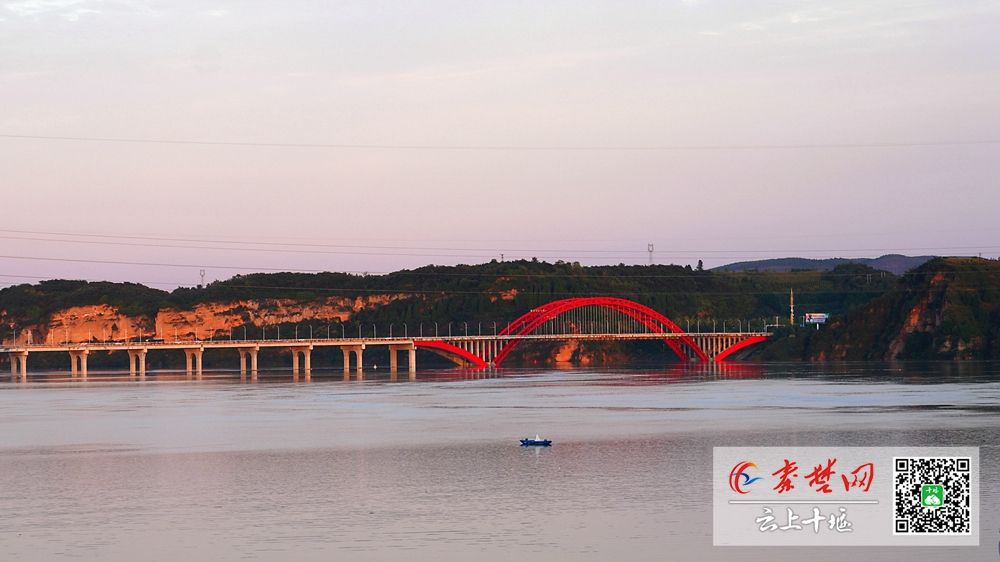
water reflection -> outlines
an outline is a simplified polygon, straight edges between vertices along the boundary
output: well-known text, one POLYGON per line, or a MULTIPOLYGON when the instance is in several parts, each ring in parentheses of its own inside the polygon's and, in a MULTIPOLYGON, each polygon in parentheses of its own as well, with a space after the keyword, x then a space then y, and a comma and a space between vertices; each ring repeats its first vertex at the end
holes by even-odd
MULTIPOLYGON (((169 370, 150 370, 138 376, 119 371, 91 371, 86 375, 73 375, 69 372, 57 371, 31 372, 27 378, 18 377, 8 380, 12 382, 53 384, 57 383, 112 382, 161 382, 198 381, 218 383, 227 382, 239 383, 276 382, 348 381, 361 382, 438 382, 464 380, 479 380, 531 376, 539 373, 538 369, 471 369, 450 368, 437 370, 422 370, 418 372, 406 372, 372 369, 357 371, 326 370, 316 369, 299 372, 283 369, 242 372, 230 370, 205 370, 201 373, 169 370)), ((763 377, 765 367, 751 363, 677 363, 655 369, 627 369, 619 370, 593 369, 567 369, 545 372, 558 372, 574 374, 601 373, 620 373, 618 377, 600 379, 599 383, 634 385, 696 380, 729 379, 753 379, 763 377)))
POLYGON ((452 369, 428 370, 416 372, 380 370, 374 369, 359 371, 323 370, 315 369, 297 372, 285 369, 263 370, 243 373, 232 370, 205 370, 201 373, 169 370, 148 370, 146 374, 133 376, 123 371, 91 371, 86 375, 73 375, 67 371, 48 371, 32 372, 26 377, 19 376, 0 380, 0 385, 11 382, 25 384, 94 383, 178 382, 183 381, 217 383, 301 383, 342 381, 365 382, 437 382, 459 380, 479 380, 501 378, 510 374, 522 374, 527 371, 506 371, 495 369, 452 369))
POLYGON ((91 371, 86 374, 73 374, 68 371, 32 371, 25 378, 19 375, 0 380, 0 385, 10 382, 55 384, 59 383, 164 382, 259 383, 354 381, 359 382, 435 382, 530 377, 554 373, 584 378, 597 374, 592 380, 598 385, 651 385, 678 382, 700 382, 716 380, 750 380, 766 378, 818 380, 849 383, 864 382, 886 382, 894 384, 944 384, 952 382, 988 381, 1000 379, 1000 368, 992 362, 888 363, 860 363, 784 364, 691 362, 687 363, 672 363, 661 367, 618 369, 594 368, 587 369, 571 368, 548 370, 506 368, 422 370, 416 373, 374 369, 352 371, 314 369, 298 372, 287 369, 265 369, 249 372, 229 370, 205 370, 201 373, 169 370, 149 370, 147 374, 130 375, 123 371, 91 371))
POLYGON ((996 364, 957 368, 949 364, 675 365, 639 370, 422 370, 415 375, 368 369, 361 374, 318 370, 295 378, 290 371, 260 371, 258 375, 206 370, 200 379, 182 372, 149 371, 145 380, 127 374, 91 371, 86 379, 63 373, 29 373, 28 384, 0 382, 0 551, 5 559, 46 560, 72 558, 101 560, 252 559, 492 560, 643 559, 840 560, 846 552, 836 549, 719 549, 711 547, 710 467, 712 446, 757 445, 980 445, 984 544, 981 549, 852 549, 845 554, 864 559, 993 559, 998 515, 1000 396, 996 364), (539 432, 556 441, 551 449, 521 448, 516 439, 539 432))

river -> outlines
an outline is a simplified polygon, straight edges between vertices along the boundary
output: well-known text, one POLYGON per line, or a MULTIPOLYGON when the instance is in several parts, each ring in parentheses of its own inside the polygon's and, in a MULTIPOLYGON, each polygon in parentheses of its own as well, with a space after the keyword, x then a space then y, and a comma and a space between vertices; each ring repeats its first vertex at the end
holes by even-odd
POLYGON ((175 373, 152 373, 141 381, 114 373, 91 373, 87 380, 71 379, 67 373, 30 373, 27 382, 0 381, 0 560, 668 560, 842 560, 997 560, 1000 523, 1000 363, 856 363, 852 364, 679 365, 655 369, 504 370, 499 372, 433 371, 393 380, 383 371, 366 372, 364 380, 344 380, 340 373, 315 371, 310 382, 272 371, 251 382, 231 372, 207 372, 200 381, 175 373), (981 523, 979 548, 712 547, 712 446, 837 446, 968 445, 981 447, 981 523), (538 433, 556 442, 550 449, 519 448, 517 439, 538 433))

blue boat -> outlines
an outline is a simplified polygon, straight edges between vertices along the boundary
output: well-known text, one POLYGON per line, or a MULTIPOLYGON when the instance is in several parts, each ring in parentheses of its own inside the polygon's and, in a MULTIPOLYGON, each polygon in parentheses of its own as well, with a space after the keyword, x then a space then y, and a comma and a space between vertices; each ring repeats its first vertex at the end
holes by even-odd
POLYGON ((552 445, 552 441, 548 439, 543 439, 539 437, 541 436, 537 435, 533 438, 525 438, 520 440, 521 446, 527 447, 532 446, 548 447, 552 445))

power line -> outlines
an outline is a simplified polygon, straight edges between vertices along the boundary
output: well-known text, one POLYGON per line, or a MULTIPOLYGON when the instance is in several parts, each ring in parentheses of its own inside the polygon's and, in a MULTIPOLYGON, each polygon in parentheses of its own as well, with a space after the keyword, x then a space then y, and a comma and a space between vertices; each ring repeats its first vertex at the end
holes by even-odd
MULTIPOLYGON (((358 271, 336 272, 322 269, 282 268, 254 266, 219 265, 200 263, 143 262, 124 260, 113 260, 35 256, 0 255, 0 259, 7 259, 67 263, 85 263, 109 265, 125 265, 155 267, 168 267, 279 273, 306 273, 310 274, 323 273, 395 275, 408 276, 448 276, 471 277, 476 276, 519 277, 553 277, 584 278, 578 274, 531 273, 521 274, 514 273, 438 272, 395 271, 391 272, 362 272, 358 271)), ((734 277, 756 275, 773 275, 856 276, 863 275, 858 273, 835 273, 828 271, 812 269, 799 271, 738 271, 730 272, 724 271, 712 272, 712 275, 734 277)), ((595 275, 588 278, 595 280, 625 278, 674 278, 693 279, 692 275, 667 275, 643 274, 641 275, 611 275, 605 276, 595 275)), ((917 275, 931 275, 939 273, 960 273, 964 275, 985 274, 991 273, 978 271, 956 272, 946 270, 930 272, 906 272, 902 276, 917 275)), ((587 266, 591 267, 617 267, 615 266, 587 266)))
MULTIPOLYGON (((404 294, 443 295, 454 294, 494 295, 504 292, 504 288, 489 288, 477 290, 456 290, 391 288, 385 287, 374 289, 357 287, 347 288, 260 285, 245 283, 241 285, 230 280, 220 281, 227 288, 235 288, 309 292, 326 292, 351 294, 396 292, 404 294)), ((716 295, 721 296, 764 295, 785 296, 784 289, 750 291, 746 290, 719 291, 701 290, 677 290, 651 291, 647 288, 637 287, 629 290, 617 291, 602 290, 595 292, 589 290, 567 291, 520 291, 519 295, 649 295, 677 296, 682 295, 716 295)), ((969 281, 979 283, 973 278, 985 274, 991 283, 998 274, 987 271, 959 271, 938 270, 905 273, 899 278, 952 274, 956 276, 955 283, 949 284, 948 291, 977 292, 982 288, 969 286, 969 281)), ((881 289, 854 289, 846 290, 833 288, 826 290, 809 290, 799 285, 799 295, 864 294, 883 294, 893 290, 909 290, 904 287, 889 287, 881 289)), ((807 274, 816 278, 835 277, 864 277, 862 273, 834 273, 827 271, 802 271, 798 272, 756 272, 785 277, 807 274)), ((586 280, 595 282, 637 278, 682 278, 688 280, 698 280, 696 276, 689 275, 623 275, 593 276, 586 280)), ((400 271, 385 276, 452 276, 473 277, 498 276, 494 274, 423 273, 400 271)), ((0 274, 0 277, 40 280, 58 280, 85 281, 89 283, 117 283, 108 280, 58 279, 34 275, 0 274)), ((508 274, 499 276, 525 278, 580 277, 576 275, 542 273, 538 274, 508 274)), ((182 287, 184 283, 156 281, 130 281, 121 283, 182 287)), ((106 263, 110 260, 93 260, 58 258, 26 258, 48 261, 61 261, 93 263, 106 263)), ((115 261, 116 265, 122 263, 137 265, 199 267, 194 265, 115 261)), ((724 272, 713 274, 722 279, 734 277, 733 273, 724 272)), ((303 272, 283 270, 283 272, 303 272)), ((704 279, 711 281, 711 276, 704 279)))
MULTIPOLYGON (((491 252, 491 256, 495 255, 497 248, 463 248, 432 246, 407 246, 363 245, 317 243, 256 241, 243 241, 201 238, 184 238, 155 236, 100 234, 25 230, 0 229, 0 232, 23 234, 96 238, 180 242, 268 246, 285 248, 292 247, 340 248, 357 249, 423 250, 491 252)), ((639 251, 627 250, 547 249, 535 249, 503 248, 508 251, 532 252, 537 251, 591 253, 639 253, 639 251)))
POLYGON ((187 264, 152 262, 139 262, 120 260, 105 260, 70 258, 60 258, 33 256, 20 256, 0 255, 0 259, 11 259, 52 262, 81 263, 87 263, 111 265, 131 265, 140 266, 165 267, 203 268, 223 270, 263 271, 274 272, 315 273, 323 273, 325 270, 309 269, 275 268, 261 267, 229 266, 198 264, 187 264))
MULTIPOLYGON (((226 289, 264 290, 275 291, 333 293, 354 294, 362 293, 373 294, 384 294, 390 292, 406 295, 496 295, 504 290, 438 290, 416 289, 375 289, 355 287, 340 288, 320 287, 304 287, 269 285, 238 284, 226 283, 226 289)), ((664 291, 656 292, 642 291, 641 295, 706 295, 723 296, 746 295, 784 295, 783 290, 767 291, 692 291, 664 291)), ((559 296, 636 295, 637 291, 601 291, 597 292, 583 291, 551 291, 519 292, 517 296, 559 296)), ((845 294, 880 294, 886 292, 879 290, 854 290, 850 291, 803 291, 802 294, 820 295, 845 294)), ((99 283, 108 282, 85 279, 70 279, 69 281, 83 281, 89 283, 99 283)), ((25 276, 0 274, 0 277, 11 277, 42 278, 35 276, 25 276)), ((151 282, 142 282, 142 284, 150 284, 165 285, 165 283, 151 282)))
MULTIPOLYGON (((165 244, 42 238, 8 236, 0 235, 0 239, 70 244, 100 245, 105 246, 159 248, 195 250, 316 255, 398 257, 445 258, 464 260, 481 260, 485 262, 495 258, 495 253, 431 253, 419 248, 406 248, 414 251, 407 252, 333 250, 316 250, 210 246, 204 245, 165 244)), ((507 254, 505 261, 536 259, 564 261, 569 260, 600 260, 604 262, 625 261, 633 262, 639 260, 639 256, 617 254, 610 250, 600 254, 578 255, 545 251, 522 251, 517 254, 507 254)), ((1000 246, 957 246, 946 247, 892 250, 893 251, 930 251, 943 250, 990 251, 1000 248, 1000 246)), ((731 255, 713 254, 711 258, 718 259, 749 261, 763 261, 781 258, 750 254, 735 254, 731 255)), ((693 260, 705 257, 703 253, 696 251, 683 252, 669 252, 661 253, 662 257, 677 260, 693 260)), ((876 258, 840 258, 840 250, 813 250, 808 253, 826 252, 837 253, 834 257, 803 258, 817 261, 832 260, 873 259, 876 258)), ((252 267, 234 266, 229 269, 255 269, 252 267)), ((19 256, 5 256, 18 260, 19 256)), ((464 250, 470 252, 475 250, 464 250)))
POLYGON ((251 147, 378 150, 494 151, 581 151, 585 152, 606 151, 728 151, 824 149, 895 148, 913 148, 959 146, 984 146, 1000 144, 1000 140, 989 139, 969 140, 894 141, 870 142, 826 143, 751 144, 655 145, 456 145, 442 144, 312 143, 231 141, 216 141, 206 140, 52 135, 0 134, 0 138, 27 140, 174 145, 251 147))
MULTIPOLYGON (((333 255, 393 256, 398 257, 438 257, 461 258, 488 258, 494 254, 455 254, 451 253, 439 254, 434 253, 357 251, 343 250, 309 250, 286 248, 274 248, 230 247, 191 245, 143 243, 112 241, 79 240, 8 236, 0 235, 0 239, 81 244, 135 247, 144 247, 222 251, 285 253, 333 255)), ((423 248, 411 248, 415 251, 423 248)), ((441 249, 446 251, 451 249, 441 249)))
MULTIPOLYGON (((218 239, 106 234, 4 229, 0 229, 2 233, 98 238, 106 241, 41 238, 36 237, 0 235, 0 239, 109 245, 238 251, 260 251, 328 254, 441 257, 493 258, 496 254, 496 248, 464 247, 365 245, 314 243, 292 243, 261 241, 238 241, 218 239), (295 247, 370 250, 399 250, 465 252, 485 252, 482 254, 433 254, 290 250, 295 247), (123 242, 119 240, 131 240, 177 242, 186 242, 194 244, 220 244, 273 247, 277 249, 178 245, 142 244, 123 242)), ((747 250, 729 249, 686 249, 665 255, 675 258, 695 258, 706 253, 716 258, 743 259, 758 257, 762 254, 872 252, 878 253, 971 250, 1000 250, 1000 245, 964 245, 957 246, 902 247, 882 248, 788 249, 747 250), (720 255, 716 254, 755 254, 751 255, 720 255)), ((601 258, 629 257, 634 259, 648 253, 648 245, 646 250, 631 250, 625 249, 597 250, 574 248, 499 248, 505 252, 523 252, 525 256, 555 258, 597 257, 601 258), (593 256, 579 256, 566 254, 596 254, 593 256)))
MULTIPOLYGON (((357 294, 382 294, 393 292, 403 295, 497 295, 503 290, 447 290, 367 288, 355 287, 343 288, 240 284, 227 283, 225 289, 238 289, 295 292, 304 293, 357 294)), ((532 296, 634 296, 641 293, 641 296, 686 296, 690 295, 723 296, 739 296, 743 295, 787 297, 784 289, 762 291, 707 291, 685 290, 657 291, 635 290, 603 291, 594 292, 590 291, 520 291, 517 297, 532 296)), ((852 290, 800 290, 795 295, 821 295, 884 294, 891 290, 861 289, 852 290)), ((966 287, 949 287, 953 291, 974 291, 977 289, 966 287)), ((0 274, 0 277, 17 277, 40 278, 36 276, 25 276, 0 274)), ((71 281, 83 281, 89 283, 107 282, 83 279, 72 279, 71 281)), ((141 282, 145 284, 165 285, 167 283, 151 282, 141 282)), ((808 302, 804 304, 821 304, 808 302)))
MULTIPOLYGON (((0 273, 1 278, 30 279, 44 281, 56 281, 50 276, 26 275, 0 273)), ((129 281, 128 283, 143 285, 155 285, 175 287, 179 287, 184 284, 177 282, 149 281, 129 281)), ((83 279, 60 279, 64 281, 84 281, 88 283, 107 283, 111 284, 124 283, 105 280, 83 279)))

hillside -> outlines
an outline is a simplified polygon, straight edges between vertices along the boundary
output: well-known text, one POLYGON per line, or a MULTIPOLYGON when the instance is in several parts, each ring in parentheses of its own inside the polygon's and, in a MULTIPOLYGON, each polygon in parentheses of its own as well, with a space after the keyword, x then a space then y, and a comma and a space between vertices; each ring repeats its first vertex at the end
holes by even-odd
POLYGON ((740 271, 779 271, 814 270, 829 271, 840 265, 851 263, 864 265, 877 270, 887 271, 897 275, 903 274, 931 260, 934 256, 907 256, 896 254, 889 254, 874 258, 844 258, 814 259, 793 257, 751 261, 738 262, 711 269, 717 271, 735 272, 740 271))
POLYGON ((269 331, 270 337, 293 334, 295 329, 316 335, 357 333, 360 325, 386 334, 390 328, 430 332, 436 322, 442 334, 450 321, 453 332, 468 323, 470 330, 491 330, 494 322, 501 326, 535 307, 560 298, 593 295, 612 295, 633 299, 665 313, 681 326, 708 326, 751 322, 760 327, 777 317, 787 319, 788 291, 794 287, 800 306, 841 314, 888 291, 896 281, 893 276, 858 265, 844 265, 830 272, 760 273, 718 273, 677 266, 612 266, 584 267, 574 263, 526 261, 494 262, 478 265, 430 266, 383 275, 368 276, 333 273, 311 274, 286 273, 242 275, 201 288, 180 288, 169 293, 134 284, 98 283, 60 280, 13 286, 0 290, 0 320, 6 328, 3 340, 43 342, 134 339, 139 336, 171 340, 239 337, 258 338, 269 331))
MULTIPOLYGON (((987 260, 950 258, 936 259, 899 278, 860 264, 842 264, 829 271, 757 272, 700 271, 678 266, 582 266, 578 264, 523 261, 454 266, 432 266, 375 276, 334 273, 310 274, 286 273, 242 275, 201 288, 180 288, 169 293, 135 284, 55 280, 0 289, 0 314, 4 342, 51 342, 147 338, 166 339, 253 338, 312 334, 319 337, 364 333, 431 334, 437 322, 439 333, 489 331, 548 301, 575 296, 611 295, 636 300, 666 314, 682 327, 738 325, 788 322, 788 290, 795 289, 797 314, 822 311, 831 314, 831 323, 819 331, 783 328, 773 342, 755 352, 758 358, 786 360, 929 358, 959 359, 999 357, 1000 263, 987 260)), ((616 348, 570 346, 554 353, 568 361, 585 363, 616 357, 616 348)), ((662 357, 661 348, 649 349, 650 356, 662 357)), ((542 361, 549 351, 535 354, 533 361, 542 361)))
POLYGON ((800 330, 785 333, 786 337, 761 353, 763 358, 794 358, 824 360, 907 360, 1000 359, 1000 262, 977 258, 938 258, 927 263, 901 278, 893 289, 844 315, 834 318, 830 325, 818 331, 800 330))

